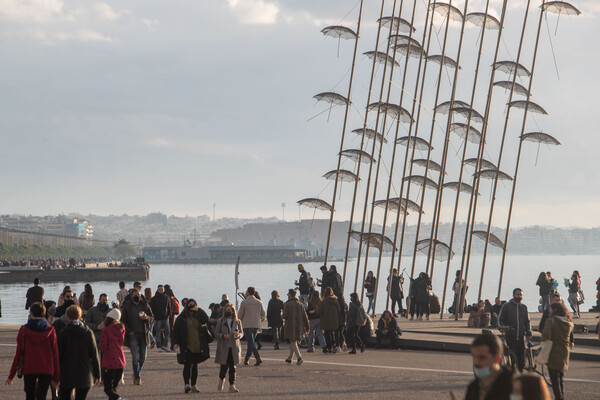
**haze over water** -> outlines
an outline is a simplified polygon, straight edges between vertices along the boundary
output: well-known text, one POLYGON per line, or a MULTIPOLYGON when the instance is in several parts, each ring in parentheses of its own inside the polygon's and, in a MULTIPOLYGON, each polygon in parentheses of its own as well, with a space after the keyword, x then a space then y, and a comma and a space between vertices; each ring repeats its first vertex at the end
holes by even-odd
MULTIPOLYGON (((590 255, 563 256, 559 255, 508 255, 506 264, 502 292, 502 299, 510 299, 513 288, 521 287, 525 294, 524 302, 531 312, 537 311, 539 292, 535 283, 540 271, 551 271, 559 284, 559 291, 565 300, 568 293, 563 281, 577 268, 581 273, 583 289, 586 299, 581 311, 586 311, 596 303, 596 281, 600 276, 598 265, 598 256, 590 255)), ((151 264, 150 279, 142 283, 144 288, 150 287, 154 292, 158 284, 170 284, 178 298, 194 297, 203 309, 207 310, 210 303, 220 301, 222 293, 227 293, 231 301, 235 302, 234 266, 209 264, 151 264)), ((239 284, 242 291, 249 286, 254 286, 259 292, 266 306, 272 290, 278 290, 283 300, 287 291, 299 277, 295 264, 240 264, 239 284)), ((27 312, 24 308, 26 290, 32 283, 0 284, 2 307, 1 324, 21 324, 26 322, 27 312)), ((482 294, 482 298, 493 300, 496 295, 500 261, 500 256, 491 254, 488 258, 482 294)), ((42 282, 45 292, 45 298, 56 301, 64 286, 69 284, 78 296, 83 290, 84 282, 42 282)), ((471 264, 471 272, 468 279, 469 291, 466 299, 470 304, 476 300, 480 274, 473 272, 481 268, 481 255, 474 255, 471 264)), ((96 298, 101 293, 107 293, 111 302, 119 289, 117 282, 91 282, 96 298)), ((433 284, 434 291, 442 301, 443 280, 446 264, 436 261, 433 284)), ((451 289, 456 269, 460 268, 460 256, 451 263, 445 310, 451 303, 453 295, 451 289)), ((346 299, 353 290, 356 262, 352 260, 348 266, 345 293, 346 299)), ((381 313, 385 308, 385 278, 378 281, 378 298, 376 312, 381 313)), ((305 268, 316 278, 321 278, 320 263, 306 263, 305 268)), ((425 256, 418 256, 415 275, 422 270, 425 260, 425 256)), ((381 276, 386 276, 390 258, 383 257, 381 276)), ((369 257, 369 270, 376 270, 377 257, 369 257)), ((403 266, 410 274, 411 258, 403 258, 403 266)), ((408 293, 408 278, 404 285, 405 297, 408 293)), ((341 274, 343 263, 335 262, 341 274)), ((128 289, 133 282, 127 282, 128 289)))

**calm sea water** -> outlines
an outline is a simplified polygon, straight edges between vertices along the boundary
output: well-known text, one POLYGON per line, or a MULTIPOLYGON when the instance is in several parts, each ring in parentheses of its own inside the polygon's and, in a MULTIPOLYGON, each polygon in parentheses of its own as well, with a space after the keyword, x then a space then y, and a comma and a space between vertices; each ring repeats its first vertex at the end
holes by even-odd
MULTIPOLYGON (((512 288, 521 287, 525 293, 525 302, 531 310, 537 310, 539 298, 535 283, 540 271, 551 271, 560 284, 559 291, 565 298, 568 292, 562 280, 569 277, 574 269, 578 269, 581 274, 586 301, 583 307, 586 310, 596 303, 596 281, 600 276, 600 256, 514 255, 507 258, 502 291, 502 299, 511 298, 512 288)), ((235 294, 234 265, 188 265, 164 264, 151 266, 150 279, 142 284, 155 290, 158 284, 170 284, 178 298, 194 297, 205 310, 211 302, 218 302, 225 292, 234 303, 235 294)), ((249 286, 255 286, 266 304, 272 290, 278 290, 283 298, 299 275, 295 264, 241 264, 239 271, 239 283, 242 290, 249 286)), ((2 302, 2 313, 1 324, 20 324, 26 322, 27 312, 24 308, 26 291, 31 284, 0 284, 0 298, 2 302)), ((500 256, 489 256, 486 265, 482 296, 491 300, 496 296, 498 285, 500 256)), ((471 262, 471 270, 468 280, 469 289, 467 300, 472 303, 476 300, 481 272, 481 256, 474 255, 471 262)), ((83 290, 84 282, 59 282, 43 283, 46 299, 56 300, 65 285, 70 285, 78 294, 83 290)), ((436 262, 434 271, 433 288, 441 302, 446 263, 436 262)), ((110 300, 115 300, 119 282, 91 282, 95 294, 107 293, 110 300)), ((356 263, 355 259, 347 265, 346 298, 353 291, 356 263)), ((455 271, 460 267, 460 257, 451 262, 446 303, 446 310, 452 298, 451 288, 455 271)), ((379 280, 379 298, 377 302, 377 314, 385 309, 385 278, 379 280)), ((315 277, 321 277, 318 263, 309 263, 304 266, 315 277)), ((387 276, 390 264, 390 258, 383 257, 380 275, 387 276)), ((415 274, 425 269, 425 257, 417 256, 415 274)), ((402 265, 410 273, 412 259, 403 257, 402 265)), ((371 257, 368 262, 369 270, 377 269, 377 258, 371 257)), ((336 263, 341 274, 343 263, 336 263)), ((364 262, 361 262, 361 281, 364 262)), ((404 287, 407 294, 407 278, 404 287)), ((127 287, 131 287, 132 282, 127 282, 127 287)))

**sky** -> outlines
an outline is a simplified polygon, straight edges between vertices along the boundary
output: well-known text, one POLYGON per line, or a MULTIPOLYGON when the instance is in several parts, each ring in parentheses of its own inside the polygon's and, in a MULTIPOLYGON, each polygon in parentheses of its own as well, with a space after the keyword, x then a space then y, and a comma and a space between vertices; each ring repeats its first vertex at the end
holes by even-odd
MULTIPOLYGON (((320 31, 324 26, 341 24, 356 29, 359 2, 338 0, 195 0, 149 1, 0 0, 0 47, 3 57, 0 79, 0 185, 3 189, 0 214, 53 214, 75 212, 105 215, 162 213, 180 215, 212 215, 214 204, 217 217, 281 217, 285 203, 285 219, 327 217, 326 213, 296 206, 296 200, 317 196, 331 203, 333 184, 321 175, 336 168, 345 109, 316 101, 312 96, 325 90, 347 94, 354 42, 325 37, 320 31)), ((600 4, 593 0, 572 1, 583 13, 579 17, 550 14, 543 23, 531 99, 544 107, 550 115, 529 117, 527 131, 543 131, 557 137, 562 146, 524 144, 511 226, 542 225, 600 227, 600 175, 597 170, 600 80, 596 77, 600 54, 596 41, 600 34, 600 4)), ((380 2, 365 2, 348 130, 362 127, 372 62, 361 53, 374 50, 380 2)), ((466 30, 457 97, 470 97, 481 30, 471 25, 466 30)), ((515 59, 525 0, 510 0, 500 59, 515 59)), ((495 90, 491 110, 489 159, 497 159, 506 101, 495 90)), ((510 124, 501 169, 513 176, 522 113, 515 112, 515 122, 510 124)), ((478 88, 482 94, 489 80, 496 34, 486 30, 478 88)), ((540 2, 533 0, 522 64, 530 67, 540 2)), ((506 220, 511 184, 499 183, 493 224, 502 226, 506 220)), ((335 219, 347 219, 353 194, 351 183, 342 183, 335 219)), ((492 188, 489 181, 480 188, 481 212, 477 219, 485 222, 492 188)), ((423 115, 432 113, 435 76, 429 73, 423 115)), ((448 55, 456 59, 459 24, 449 26, 448 55)), ((389 172, 394 130, 379 165, 389 172)), ((452 219, 453 201, 444 193, 442 220, 452 219)), ((395 72, 390 97, 400 99, 401 72, 395 72)), ((444 31, 439 15, 432 49, 441 47, 444 31)), ((459 159, 462 147, 460 138, 452 137, 450 158, 459 159)), ((442 98, 449 96, 452 68, 443 73, 442 98)), ((348 132, 345 148, 360 148, 360 138, 348 132)), ((468 11, 485 11, 484 0, 470 1, 468 11)), ((501 1, 491 0, 490 14, 499 16, 501 1)), ((388 190, 385 174, 378 187, 378 199, 388 190)), ((423 18, 416 19, 416 39, 423 34, 423 18)), ((485 98, 478 94, 474 103, 483 114, 485 98)), ((439 152, 444 145, 438 132, 432 146, 439 152)), ((401 189, 398 177, 390 188, 392 195, 401 189)), ((418 14, 424 15, 424 0, 417 0, 418 14)), ((412 60, 406 76, 417 76, 412 60)), ((458 166, 452 172, 447 180, 458 180, 458 166)), ((364 188, 367 177, 363 166, 360 188, 364 188)), ((391 15, 391 1, 386 1, 385 15, 391 15)), ((345 159, 343 168, 354 169, 354 164, 345 159)), ((375 70, 380 84, 383 65, 375 70)), ((381 95, 378 88, 371 91, 373 99, 381 95)), ((402 105, 409 110, 412 103, 405 99, 402 105)), ((465 1, 452 2, 462 10, 465 1)), ((425 204, 433 208, 431 193, 425 204)), ((464 200, 457 215, 464 216, 464 200)))

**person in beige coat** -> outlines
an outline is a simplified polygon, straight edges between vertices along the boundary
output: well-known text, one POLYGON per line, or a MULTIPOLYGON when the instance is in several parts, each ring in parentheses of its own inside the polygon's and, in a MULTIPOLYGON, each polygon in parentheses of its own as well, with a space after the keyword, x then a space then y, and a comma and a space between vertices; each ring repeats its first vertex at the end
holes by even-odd
POLYGON ((255 343, 257 333, 258 333, 261 327, 261 321, 265 319, 265 310, 262 301, 256 298, 255 295, 256 291, 254 287, 248 287, 245 298, 240 305, 238 316, 244 327, 244 336, 246 337, 247 347, 246 355, 244 359, 244 365, 248 365, 251 354, 254 354, 256 361, 255 366, 259 366, 262 362, 260 355, 255 343))
POLYGON ((303 361, 301 354, 298 347, 298 342, 309 332, 310 326, 304 305, 296 297, 297 293, 295 289, 289 289, 288 294, 288 301, 284 304, 282 317, 285 321, 285 338, 290 341, 290 352, 289 356, 285 361, 290 364, 295 354, 297 358, 297 365, 301 365, 303 361))
POLYGON ((549 317, 545 323, 542 335, 542 342, 547 341, 551 341, 552 345, 547 364, 554 394, 556 400, 564 400, 563 382, 564 374, 568 369, 570 350, 570 335, 573 329, 572 317, 563 303, 551 303, 549 310, 549 317))
POLYGON ((217 345, 215 358, 215 362, 220 364, 218 390, 222 391, 224 387, 225 377, 229 370, 229 381, 230 385, 229 392, 237 394, 238 390, 235 385, 236 371, 236 365, 240 363, 241 357, 241 347, 240 340, 243 336, 243 325, 237 317, 235 309, 233 305, 229 303, 224 307, 223 317, 217 320, 214 330, 214 336, 217 341, 217 345))

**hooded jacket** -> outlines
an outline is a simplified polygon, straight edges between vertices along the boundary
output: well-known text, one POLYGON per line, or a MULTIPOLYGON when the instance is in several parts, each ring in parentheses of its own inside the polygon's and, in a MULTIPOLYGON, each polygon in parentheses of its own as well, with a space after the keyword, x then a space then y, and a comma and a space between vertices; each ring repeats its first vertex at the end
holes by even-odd
POLYGON ((21 326, 18 333, 16 353, 9 374, 9 379, 13 379, 16 373, 16 369, 20 359, 21 351, 25 348, 24 370, 24 374, 45 374, 53 376, 53 381, 59 381, 60 377, 59 359, 56 334, 54 328, 48 325, 45 319, 30 319, 26 325, 21 326))
POLYGON ((242 321, 244 328, 260 329, 261 325, 261 320, 264 319, 266 314, 263 305, 262 301, 258 299, 255 296, 251 295, 244 299, 241 303, 238 313, 238 317, 240 321, 242 321))
POLYGON ((548 361, 548 369, 563 372, 567 371, 569 362, 570 346, 570 338, 573 327, 573 323, 569 322, 564 316, 554 316, 547 319, 544 325, 544 329, 542 335, 542 341, 552 341, 552 346, 548 361))
POLYGON ((506 333, 506 336, 515 339, 520 339, 526 336, 532 336, 530 321, 527 308, 524 304, 515 302, 513 298, 510 301, 504 304, 498 317, 498 323, 500 327, 504 326, 508 326, 509 328, 506 333))
POLYGON ((99 344, 99 349, 102 353, 102 368, 111 369, 122 369, 125 367, 126 363, 125 355, 123 350, 123 346, 125 334, 125 329, 123 325, 119 323, 113 323, 103 329, 99 344))
POLYGON ((59 360, 62 374, 61 375, 60 386, 68 388, 88 388, 92 386, 92 374, 95 379, 100 379, 100 365, 96 342, 93 333, 89 328, 79 321, 71 321, 63 329, 58 338, 59 360))
POLYGON ((337 297, 333 296, 323 298, 319 305, 318 310, 320 317, 320 328, 326 331, 338 329, 338 319, 341 309, 337 297))

